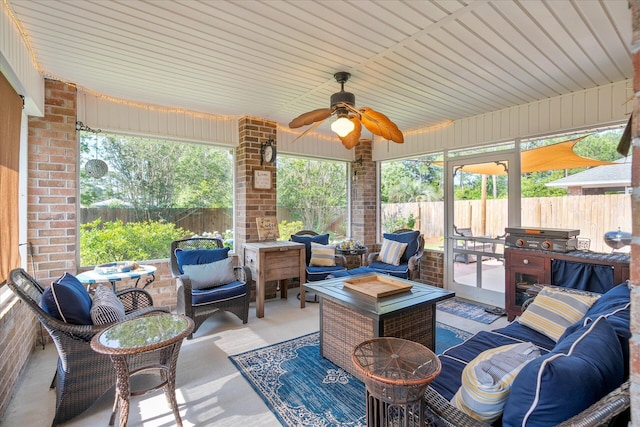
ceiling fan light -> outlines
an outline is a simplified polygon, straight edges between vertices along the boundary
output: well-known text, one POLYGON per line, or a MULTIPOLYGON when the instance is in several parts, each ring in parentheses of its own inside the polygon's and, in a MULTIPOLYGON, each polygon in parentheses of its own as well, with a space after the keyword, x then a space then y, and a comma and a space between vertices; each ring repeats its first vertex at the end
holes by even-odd
POLYGON ((340 117, 331 124, 331 128, 339 137, 344 137, 354 130, 355 126, 352 121, 345 117, 340 117))

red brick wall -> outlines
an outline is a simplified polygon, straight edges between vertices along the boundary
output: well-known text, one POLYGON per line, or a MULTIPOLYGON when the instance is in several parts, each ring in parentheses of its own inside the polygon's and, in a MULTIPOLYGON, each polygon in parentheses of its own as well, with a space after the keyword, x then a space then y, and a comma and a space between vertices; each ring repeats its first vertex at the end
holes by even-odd
POLYGON ((444 251, 439 251, 425 250, 420 263, 420 276, 419 282, 442 288, 444 287, 444 251))
POLYGON ((372 159, 372 144, 370 140, 361 140, 354 149, 355 158, 358 162, 352 164, 351 189, 351 211, 352 215, 351 222, 351 237, 355 240, 359 240, 372 252, 377 250, 375 246, 377 241, 376 228, 377 216, 378 208, 377 204, 376 177, 376 164, 372 159))
POLYGON ((75 128, 76 116, 76 88, 71 85, 51 80, 45 80, 45 115, 41 117, 29 117, 28 155, 28 240, 34 247, 35 277, 45 284, 67 271, 76 271, 77 231, 77 181, 78 145, 75 128))

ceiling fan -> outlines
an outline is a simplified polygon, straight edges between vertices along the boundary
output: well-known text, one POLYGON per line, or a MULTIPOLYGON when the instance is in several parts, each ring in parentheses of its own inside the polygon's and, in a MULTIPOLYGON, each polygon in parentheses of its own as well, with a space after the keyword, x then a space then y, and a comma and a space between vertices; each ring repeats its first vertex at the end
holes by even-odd
POLYGON ((344 91, 344 85, 351 76, 349 72, 337 72, 333 76, 341 86, 341 91, 331 95, 329 108, 318 109, 304 113, 292 120, 289 124, 289 128, 297 128, 312 124, 313 126, 300 135, 296 140, 319 125, 330 116, 335 114, 338 118, 330 127, 338 136, 344 146, 348 149, 355 147, 360 139, 362 126, 374 134, 397 143, 404 143, 403 135, 396 125, 386 116, 367 107, 355 109, 355 95, 349 92, 344 91))

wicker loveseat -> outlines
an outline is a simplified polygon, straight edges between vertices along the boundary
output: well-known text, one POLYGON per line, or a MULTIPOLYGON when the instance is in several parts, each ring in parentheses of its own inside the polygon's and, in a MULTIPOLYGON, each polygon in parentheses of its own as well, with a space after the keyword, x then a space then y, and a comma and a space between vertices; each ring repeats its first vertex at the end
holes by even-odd
MULTIPOLYGON (((624 413, 629 406, 629 344, 630 292, 626 281, 601 295, 566 288, 550 287, 548 292, 555 292, 559 295, 569 294, 592 296, 596 299, 580 320, 566 328, 557 341, 523 323, 521 317, 505 327, 491 331, 481 331, 461 344, 447 350, 439 356, 442 363, 442 372, 429 386, 425 398, 430 411, 433 425, 456 426, 505 426, 587 426, 624 425, 624 413), (464 370, 469 364, 475 370, 479 365, 478 360, 504 346, 533 342, 541 354, 526 363, 515 373, 506 398, 502 403, 504 410, 497 420, 478 421, 482 416, 469 417, 470 407, 460 403, 463 382, 468 391, 470 370, 464 370)), ((486 409, 481 398, 477 408, 486 409)))

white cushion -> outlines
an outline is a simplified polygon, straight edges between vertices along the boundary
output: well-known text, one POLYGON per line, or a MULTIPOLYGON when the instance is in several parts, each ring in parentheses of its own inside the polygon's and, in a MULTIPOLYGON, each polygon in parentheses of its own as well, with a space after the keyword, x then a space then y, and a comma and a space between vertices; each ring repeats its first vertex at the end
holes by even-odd
POLYGON ((468 415, 480 421, 489 422, 495 421, 501 416, 514 379, 523 367, 532 360, 540 356, 540 351, 533 343, 526 342, 498 347, 484 351, 474 358, 464 369, 462 375, 462 384, 450 403, 468 415))
POLYGON ((237 280, 233 268, 233 258, 227 258, 222 260, 204 264, 183 265, 182 269, 191 281, 192 289, 206 289, 230 283, 237 280))
POLYGON ((400 265, 400 260, 405 251, 408 244, 395 241, 387 239, 383 239, 382 246, 378 256, 378 260, 384 263, 389 264, 396 266, 400 265))
POLYGON ((115 294, 111 288, 103 285, 98 285, 95 289, 90 314, 93 324, 97 325, 102 324, 112 323, 124 320, 125 316, 125 310, 123 304, 115 294))

